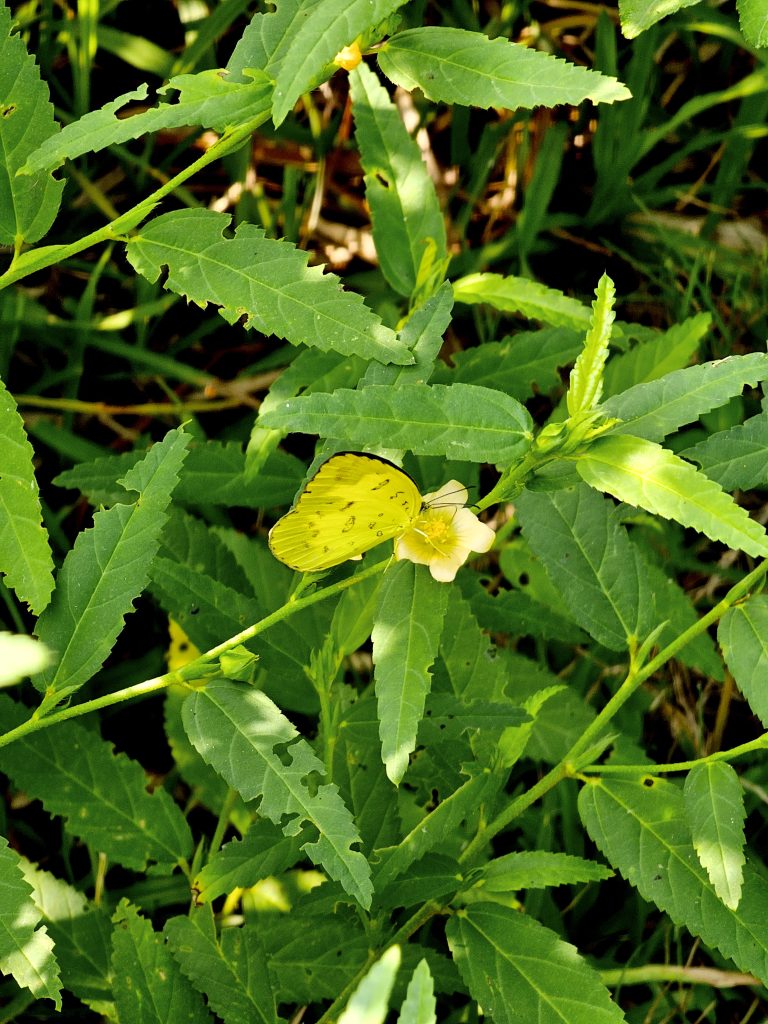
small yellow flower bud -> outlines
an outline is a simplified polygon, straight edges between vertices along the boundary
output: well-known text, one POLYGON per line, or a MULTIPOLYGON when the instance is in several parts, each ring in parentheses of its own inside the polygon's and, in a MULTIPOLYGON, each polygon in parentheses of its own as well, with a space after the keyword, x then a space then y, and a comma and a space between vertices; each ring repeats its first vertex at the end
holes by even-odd
POLYGON ((342 68, 348 71, 352 70, 362 61, 362 54, 357 41, 355 41, 341 49, 334 59, 333 63, 342 68))

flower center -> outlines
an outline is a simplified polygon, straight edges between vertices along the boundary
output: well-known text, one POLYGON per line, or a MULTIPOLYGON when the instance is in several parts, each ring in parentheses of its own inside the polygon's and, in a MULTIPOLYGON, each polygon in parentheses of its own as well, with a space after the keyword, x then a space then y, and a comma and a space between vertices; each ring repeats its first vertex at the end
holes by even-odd
POLYGON ((425 541, 441 554, 445 553, 446 546, 450 546, 453 540, 451 517, 433 512, 419 518, 415 527, 416 531, 422 535, 425 541))

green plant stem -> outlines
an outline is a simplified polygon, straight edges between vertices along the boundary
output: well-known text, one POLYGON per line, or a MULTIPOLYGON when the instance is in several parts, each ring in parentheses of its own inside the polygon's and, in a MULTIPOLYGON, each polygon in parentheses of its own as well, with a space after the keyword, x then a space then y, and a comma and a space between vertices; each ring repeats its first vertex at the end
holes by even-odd
POLYGON ((291 600, 268 616, 201 655, 181 668, 89 701, 74 705, 40 716, 36 712, 26 721, 0 736, 0 749, 29 734, 40 731, 61 722, 130 700, 141 698, 160 691, 175 683, 190 683, 196 680, 198 687, 202 671, 222 654, 240 645, 307 607, 327 599, 385 570, 392 559, 385 559, 359 573, 297 600, 291 600))
POLYGON ((679 982, 685 984, 701 984, 722 988, 727 988, 746 985, 762 985, 761 981, 753 975, 707 967, 692 967, 674 964, 649 964, 644 966, 600 971, 600 977, 603 983, 610 987, 645 984, 656 982, 679 982))
POLYGON ((74 242, 64 245, 45 246, 16 255, 6 272, 0 276, 0 290, 31 274, 60 262, 96 244, 120 239, 124 233, 134 229, 149 215, 159 202, 174 191, 177 187, 211 163, 236 150, 269 117, 269 111, 261 114, 220 137, 216 143, 194 162, 171 178, 150 195, 125 213, 105 225, 74 242))
POLYGON ((538 451, 534 449, 527 453, 517 465, 513 466, 503 474, 491 491, 472 506, 479 512, 501 501, 511 500, 520 493, 528 476, 544 461, 538 451))
POLYGON ((391 562, 391 558, 387 558, 354 575, 299 599, 290 599, 286 604, 258 622, 206 652, 193 662, 189 663, 175 673, 176 678, 180 677, 185 681, 196 678, 195 666, 199 667, 216 660, 221 654, 252 639, 269 628, 307 607, 316 604, 384 571, 391 562))
POLYGON ((579 769, 579 774, 589 773, 616 774, 658 775, 690 770, 698 766, 718 761, 730 762, 746 754, 768 749, 768 733, 763 733, 760 737, 729 749, 715 752, 697 759, 673 763, 648 765, 644 764, 607 765, 594 764, 585 766, 579 769))
POLYGON ((239 795, 235 788, 229 787, 221 808, 216 826, 207 855, 209 860, 218 852, 229 824, 230 816, 239 795))
POLYGON ((404 942, 432 917, 442 910, 441 904, 429 900, 403 924, 386 942, 379 950, 371 951, 365 964, 359 968, 354 977, 348 982, 332 1004, 318 1020, 316 1024, 331 1024, 338 1016, 346 1004, 348 999, 373 964, 386 949, 404 942))
MULTIPOLYGON (((644 666, 632 666, 619 688, 566 754, 564 758, 535 784, 532 788, 515 799, 492 821, 479 830, 460 858, 462 863, 470 862, 491 839, 507 827, 522 812, 566 777, 574 777, 581 769, 577 762, 591 746, 620 709, 642 684, 688 643, 703 632, 752 589, 768 571, 767 558, 728 591, 725 597, 707 613, 670 643, 644 666)), ((758 750, 767 745, 763 737, 743 746, 758 750)))

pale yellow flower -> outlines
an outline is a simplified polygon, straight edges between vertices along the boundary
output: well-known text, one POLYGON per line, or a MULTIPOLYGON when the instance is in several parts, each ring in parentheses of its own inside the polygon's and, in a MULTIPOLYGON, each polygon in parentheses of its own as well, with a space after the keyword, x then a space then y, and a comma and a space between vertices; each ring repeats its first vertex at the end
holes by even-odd
POLYGON ((434 579, 441 582, 449 582, 453 580, 459 567, 465 562, 471 552, 487 552, 494 542, 494 531, 482 522, 465 506, 468 498, 467 488, 453 479, 445 484, 436 492, 423 496, 423 509, 411 527, 395 540, 395 554, 397 559, 410 561, 428 566, 434 579))

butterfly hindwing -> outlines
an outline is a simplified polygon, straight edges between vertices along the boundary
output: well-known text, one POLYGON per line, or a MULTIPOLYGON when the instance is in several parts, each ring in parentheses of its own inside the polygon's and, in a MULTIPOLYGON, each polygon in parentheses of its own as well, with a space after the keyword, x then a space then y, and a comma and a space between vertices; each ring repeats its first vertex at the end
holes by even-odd
POLYGON ((406 473, 385 460, 364 454, 343 453, 333 457, 323 464, 302 493, 294 509, 276 523, 270 532, 270 548, 277 558, 298 571, 311 572, 323 570, 360 555, 382 542, 395 537, 407 529, 421 510, 422 500, 416 485, 406 473))

